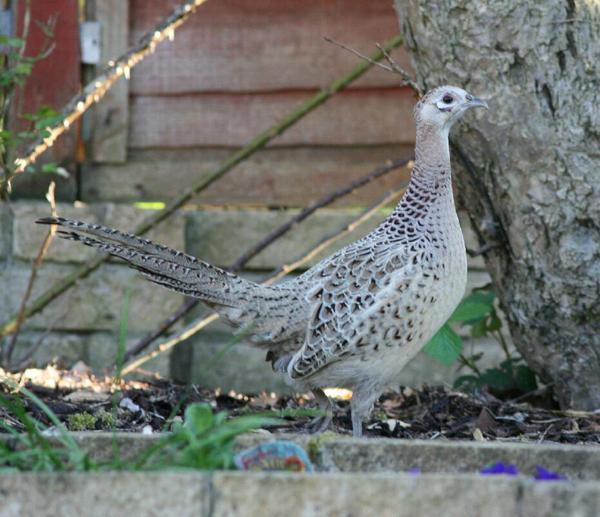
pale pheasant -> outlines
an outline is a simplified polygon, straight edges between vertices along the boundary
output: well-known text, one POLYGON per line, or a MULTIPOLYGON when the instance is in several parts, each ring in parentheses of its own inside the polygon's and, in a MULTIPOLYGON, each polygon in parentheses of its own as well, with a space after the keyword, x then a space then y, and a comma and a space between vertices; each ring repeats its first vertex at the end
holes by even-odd
POLYGON ((460 88, 445 86, 429 91, 415 107, 416 133, 415 161, 409 186, 394 212, 372 232, 358 241, 345 247, 295 279, 269 287, 253 283, 186 254, 110 228, 57 218, 41 218, 38 223, 59 225, 67 228, 61 235, 124 259, 152 282, 203 300, 232 325, 249 333, 251 343, 268 351, 267 357, 290 384, 301 390, 311 389, 326 415, 319 422, 319 429, 327 427, 331 419, 331 404, 321 389, 325 387, 344 387, 354 391, 351 404, 353 435, 361 436, 363 420, 369 416, 374 402, 385 388, 394 383, 400 370, 432 337, 455 309, 465 290, 467 270, 465 247, 453 200, 448 135, 451 126, 470 107, 488 105, 460 88))

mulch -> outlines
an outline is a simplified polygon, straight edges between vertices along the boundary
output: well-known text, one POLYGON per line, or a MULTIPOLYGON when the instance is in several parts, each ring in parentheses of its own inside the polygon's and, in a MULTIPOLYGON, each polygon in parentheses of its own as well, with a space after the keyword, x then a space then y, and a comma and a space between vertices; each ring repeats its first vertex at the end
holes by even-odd
MULTIPOLYGON (((459 392, 440 386, 431 387, 425 386, 420 389, 405 388, 384 394, 377 403, 365 430, 365 436, 411 439, 484 440, 579 444, 584 443, 600 443, 600 412, 561 411, 547 398, 537 396, 515 400, 502 400, 485 391, 470 394, 459 392)), ((116 415, 116 420, 97 419, 94 429, 139 432, 157 432, 168 428, 168 422, 180 419, 187 405, 196 402, 207 402, 216 410, 235 415, 258 413, 266 411, 316 407, 311 395, 283 396, 264 393, 256 395, 210 390, 195 386, 186 386, 162 379, 153 379, 141 381, 124 381, 116 385, 112 379, 95 377, 84 368, 79 371, 62 371, 50 368, 43 370, 28 370, 20 375, 12 376, 13 382, 18 382, 27 387, 36 395, 64 422, 71 426, 73 415, 87 413, 97 416, 109 414, 116 415)), ((352 435, 348 400, 336 400, 332 430, 341 434, 352 435)), ((280 433, 307 433, 309 418, 290 418, 286 426, 269 430, 280 433)), ((51 425, 47 415, 28 398, 21 396, 29 414, 45 425, 51 425)), ((21 424, 4 408, 0 408, 0 418, 18 430, 21 424)), ((9 388, 4 384, 2 390, 7 393, 9 388)))

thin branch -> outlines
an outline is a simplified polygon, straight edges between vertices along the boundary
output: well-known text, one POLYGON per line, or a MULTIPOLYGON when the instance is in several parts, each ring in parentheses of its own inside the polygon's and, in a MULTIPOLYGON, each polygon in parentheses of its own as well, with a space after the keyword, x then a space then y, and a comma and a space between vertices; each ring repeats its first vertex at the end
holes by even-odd
POLYGON ((29 149, 25 156, 15 160, 15 175, 24 172, 27 166, 35 162, 38 157, 53 145, 58 138, 95 103, 99 101, 119 78, 123 76, 129 78, 131 69, 147 56, 155 51, 156 45, 166 39, 173 39, 174 31, 187 20, 197 7, 207 0, 188 0, 175 8, 172 13, 143 35, 137 44, 129 49, 115 61, 110 61, 107 68, 99 75, 84 87, 82 92, 71 99, 62 110, 60 120, 54 125, 44 129, 50 134, 42 139, 37 140, 29 149))
POLYGON ((376 43, 376 47, 381 51, 388 65, 378 62, 373 62, 372 58, 363 54, 357 50, 328 37, 323 38, 328 42, 350 52, 364 60, 389 72, 397 74, 401 76, 404 85, 408 86, 416 93, 418 97, 421 97, 424 93, 412 76, 393 59, 389 53, 381 44, 376 43))
MULTIPOLYGON (((31 295, 38 271, 47 253, 56 232, 56 226, 52 225, 48 230, 36 257, 32 264, 30 277, 23 298, 22 298, 16 322, 16 327, 13 335, 3 356, 3 364, 9 369, 14 350, 20 330, 25 320, 26 305, 31 295)), ((50 205, 52 217, 58 217, 55 198, 55 182, 52 181, 49 186, 46 198, 50 205)))
MULTIPOLYGON (((326 206, 383 176, 408 164, 412 158, 405 158, 391 161, 377 168, 368 174, 356 179, 343 188, 330 193, 306 207, 286 222, 273 230, 259 242, 240 256, 227 270, 235 273, 240 271, 248 262, 271 244, 289 231, 295 226, 307 218, 317 210, 326 206)), ((199 299, 190 299, 183 303, 177 311, 161 322, 155 330, 145 336, 126 352, 124 361, 127 361, 147 348, 157 339, 163 335, 178 321, 186 315, 199 304, 199 299)))
MULTIPOLYGON (((387 205, 401 194, 405 186, 404 184, 400 189, 385 196, 373 206, 369 208, 353 221, 349 224, 345 225, 332 235, 325 237, 315 246, 301 257, 290 264, 284 266, 275 272, 269 279, 265 280, 264 284, 268 285, 276 280, 300 267, 326 248, 334 242, 346 235, 371 218, 383 207, 387 205)), ((124 376, 132 372, 142 365, 161 354, 170 350, 182 342, 188 339, 215 321, 219 319, 218 313, 213 313, 202 319, 193 322, 170 338, 159 345, 156 349, 128 364, 122 369, 122 375, 124 376)))
MULTIPOLYGON (((359 64, 349 73, 331 83, 287 115, 281 120, 256 137, 244 147, 230 156, 210 174, 191 186, 177 197, 169 202, 165 208, 147 218, 133 231, 137 234, 143 234, 164 220, 168 218, 194 196, 206 188, 253 154, 264 147, 272 140, 329 99, 335 94, 363 75, 373 66, 367 62, 359 64)), ((31 304, 25 311, 25 319, 39 312, 61 294, 69 289, 79 280, 86 277, 108 259, 108 255, 99 255, 48 289, 31 304)), ((0 338, 15 331, 17 320, 15 315, 0 327, 0 338)), ((390 50, 400 45, 404 39, 398 35, 385 43, 384 48, 390 50)), ((380 50, 370 58, 376 60, 384 58, 380 50)))
POLYGON ((409 73, 391 57, 391 55, 378 43, 376 43, 376 47, 383 53, 385 59, 391 67, 393 72, 399 74, 402 78, 405 84, 409 86, 417 95, 418 97, 422 97, 424 95, 424 91, 422 89, 409 73))

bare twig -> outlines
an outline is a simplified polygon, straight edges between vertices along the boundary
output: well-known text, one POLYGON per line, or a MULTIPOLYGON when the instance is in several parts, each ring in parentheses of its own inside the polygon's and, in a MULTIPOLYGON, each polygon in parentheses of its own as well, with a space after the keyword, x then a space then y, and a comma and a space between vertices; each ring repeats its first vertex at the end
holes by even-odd
MULTIPOLYGON (((343 188, 330 193, 306 207, 288 221, 273 230, 258 243, 240 256, 227 270, 233 272, 238 272, 253 258, 275 241, 291 230, 295 226, 307 218, 317 210, 326 206, 383 176, 408 164, 412 158, 405 158, 391 161, 377 168, 368 174, 353 181, 343 188)), ((200 303, 198 299, 190 299, 183 303, 177 311, 161 322, 155 330, 145 336, 126 352, 124 361, 127 361, 147 348, 157 339, 164 334, 178 321, 186 315, 200 303)))
MULTIPOLYGON (((265 280, 264 284, 268 285, 276 280, 300 267, 333 243, 369 220, 382 208, 398 197, 402 192, 405 186, 404 184, 400 189, 388 194, 350 223, 343 226, 331 235, 324 238, 300 258, 276 271, 269 279, 265 280)), ((220 318, 217 313, 213 313, 208 316, 192 323, 159 345, 156 349, 128 364, 122 370, 123 377, 132 372, 142 365, 161 354, 166 352, 187 339, 220 318)))
MULTIPOLYGON (((37 272, 45 257, 56 232, 56 226, 52 225, 48 230, 36 257, 32 263, 31 272, 27 287, 21 302, 17 318, 15 331, 3 355, 3 364, 9 369, 16 343, 20 330, 25 319, 26 305, 31 295, 34 284, 37 277, 37 272)), ((52 217, 58 217, 55 198, 55 183, 51 181, 46 197, 50 205, 52 217)))
MULTIPOLYGON (((236 166, 262 148, 297 122, 369 70, 372 65, 365 62, 358 65, 349 73, 335 80, 326 87, 310 98, 268 129, 260 134, 240 150, 234 153, 222 163, 210 174, 205 176, 168 203, 166 207, 147 218, 133 231, 137 234, 143 234, 172 215, 195 195, 202 191, 236 166)), ((25 311, 25 319, 39 312, 56 298, 69 289, 79 280, 86 277, 107 260, 108 255, 99 255, 60 281, 56 283, 39 296, 25 311)), ((17 316, 13 316, 10 320, 0 326, 0 337, 13 333, 16 327, 17 316)), ((398 35, 387 42, 384 46, 388 51, 402 44, 402 37, 398 35)), ((370 58, 375 61, 384 57, 380 50, 370 58)))
POLYGON ((404 85, 409 86, 420 98, 423 94, 423 91, 410 74, 399 65, 391 56, 387 50, 378 43, 376 43, 376 47, 381 51, 388 65, 378 62, 373 62, 372 58, 363 54, 357 50, 328 37, 323 38, 328 42, 340 47, 354 54, 364 60, 387 71, 400 75, 404 85))

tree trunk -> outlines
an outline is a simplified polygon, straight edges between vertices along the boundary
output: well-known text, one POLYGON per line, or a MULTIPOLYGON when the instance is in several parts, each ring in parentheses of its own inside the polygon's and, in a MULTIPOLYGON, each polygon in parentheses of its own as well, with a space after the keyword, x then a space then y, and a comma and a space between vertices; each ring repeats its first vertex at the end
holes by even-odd
POLYGON ((496 245, 485 256, 502 307, 506 314, 514 342, 526 361, 546 382, 552 383, 559 402, 564 408, 595 409, 600 407, 600 9, 594 0, 395 0, 400 22, 419 82, 426 88, 453 83, 489 100, 490 112, 469 113, 453 134, 455 170, 461 204, 467 210, 482 244, 496 245), (461 154, 468 158, 468 164, 455 158, 461 154))

